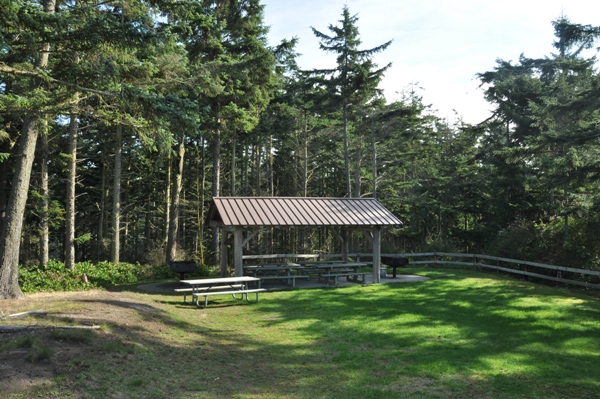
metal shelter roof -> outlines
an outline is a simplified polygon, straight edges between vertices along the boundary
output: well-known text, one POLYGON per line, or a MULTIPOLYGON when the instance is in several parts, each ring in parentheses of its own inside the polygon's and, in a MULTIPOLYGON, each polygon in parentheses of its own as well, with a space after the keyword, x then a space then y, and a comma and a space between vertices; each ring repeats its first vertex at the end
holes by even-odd
POLYGON ((306 197, 214 197, 210 208, 208 218, 210 224, 216 226, 232 227, 295 226, 344 226, 361 227, 384 226, 401 226, 402 222, 374 198, 328 198, 306 197))

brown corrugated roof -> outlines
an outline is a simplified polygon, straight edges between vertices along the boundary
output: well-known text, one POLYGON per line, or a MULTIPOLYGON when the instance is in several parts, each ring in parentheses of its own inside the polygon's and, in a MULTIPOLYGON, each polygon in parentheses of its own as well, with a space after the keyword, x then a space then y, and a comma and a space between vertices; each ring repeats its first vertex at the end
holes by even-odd
POLYGON ((401 221, 375 199, 371 198, 327 198, 305 197, 214 197, 208 217, 210 223, 225 226, 329 226, 396 226, 403 225, 401 221))

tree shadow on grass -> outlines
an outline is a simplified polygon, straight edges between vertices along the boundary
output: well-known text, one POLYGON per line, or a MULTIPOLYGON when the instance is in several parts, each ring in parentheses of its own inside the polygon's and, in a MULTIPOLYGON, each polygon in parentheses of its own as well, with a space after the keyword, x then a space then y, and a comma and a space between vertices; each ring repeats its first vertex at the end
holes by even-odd
POLYGON ((60 387, 75 397, 184 398, 451 398, 477 397, 518 398, 598 397, 600 372, 596 366, 599 359, 600 305, 594 300, 531 284, 477 273, 448 271, 443 277, 415 284, 391 284, 264 293, 259 304, 249 304, 228 298, 218 299, 207 309, 181 305, 181 297, 114 292, 114 297, 78 299, 82 304, 97 305, 105 313, 123 311, 123 319, 106 319, 104 330, 90 348, 88 358, 67 360, 60 372, 67 376, 60 387))
MULTIPOLYGON (((172 308, 170 298, 159 300, 166 305, 159 305, 152 301, 121 299, 116 298, 109 300, 82 299, 75 301, 85 304, 101 304, 107 313, 125 309, 123 321, 100 321, 108 333, 99 335, 87 359, 67 361, 61 372, 72 377, 66 380, 76 393, 88 397, 168 398, 188 397, 217 398, 230 398, 245 392, 255 391, 259 398, 267 391, 267 396, 282 397, 284 392, 277 382, 278 369, 269 360, 271 352, 243 334, 244 324, 212 323, 210 319, 227 310, 242 317, 246 306, 210 309, 212 314, 192 306, 182 309, 172 308)), ((275 345, 274 351, 282 350, 275 345)))
MULTIPOLYGON (((354 386, 373 384, 372 374, 380 373, 380 388, 392 391, 407 378, 426 378, 435 380, 451 390, 459 386, 475 385, 500 397, 521 397, 527 391, 534 397, 562 397, 569 391, 569 397, 600 397, 600 368, 596 367, 600 358, 600 305, 593 299, 510 279, 471 272, 447 271, 447 277, 411 285, 405 284, 378 285, 312 292, 295 292, 284 298, 263 302, 259 311, 279 316, 268 321, 268 325, 296 325, 305 334, 319 341, 323 350, 338 367, 357 377, 354 386)), ((435 390, 424 390, 435 397, 435 390)), ((440 397, 452 394, 444 391, 440 397)))

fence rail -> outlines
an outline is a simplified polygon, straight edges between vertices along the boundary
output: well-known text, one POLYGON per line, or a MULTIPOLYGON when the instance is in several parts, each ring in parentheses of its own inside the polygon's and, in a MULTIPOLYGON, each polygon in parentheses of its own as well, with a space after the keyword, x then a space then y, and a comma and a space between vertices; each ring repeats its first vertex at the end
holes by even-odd
MULTIPOLYGON (((480 254, 464 254, 437 252, 424 253, 386 254, 381 256, 402 256, 410 258, 419 258, 428 257, 434 259, 419 261, 411 261, 410 264, 415 265, 419 264, 424 265, 430 264, 437 265, 450 265, 482 268, 536 278, 557 282, 581 286, 589 288, 600 289, 600 284, 593 283, 574 279, 564 278, 561 273, 565 272, 575 274, 571 277, 581 276, 579 277, 588 276, 594 278, 600 277, 600 271, 569 267, 552 265, 534 262, 480 254), (543 274, 539 272, 530 271, 529 267, 545 270, 552 270, 556 275, 543 274), (524 270, 508 267, 506 264, 519 266, 524 268, 524 270), (451 259, 472 259, 469 262, 453 260, 448 260, 451 259), (497 264, 490 264, 484 261, 491 261, 497 264)), ((372 254, 355 254, 360 257, 367 257, 372 254)))
MULTIPOLYGON (((436 252, 428 252, 426 253, 385 253, 380 256, 393 257, 405 257, 410 259, 410 265, 445 265, 481 268, 546 280, 596 289, 600 289, 600 284, 596 283, 563 277, 563 272, 570 273, 575 277, 585 277, 600 281, 600 271, 569 267, 552 265, 534 262, 480 254, 467 254, 436 252), (553 271, 554 275, 544 274, 537 269, 553 271), (414 258, 432 258, 424 260, 415 261, 414 258), (507 267, 509 265, 515 265, 524 269, 507 267), (490 265, 490 261, 496 263, 490 265), (535 272, 529 269, 534 268, 535 272)), ((270 255, 245 255, 242 259, 280 259, 284 261, 295 259, 301 259, 314 258, 318 259, 341 258, 341 254, 272 254, 270 255)), ((348 256, 360 260, 372 257, 372 253, 353 253, 348 256)))

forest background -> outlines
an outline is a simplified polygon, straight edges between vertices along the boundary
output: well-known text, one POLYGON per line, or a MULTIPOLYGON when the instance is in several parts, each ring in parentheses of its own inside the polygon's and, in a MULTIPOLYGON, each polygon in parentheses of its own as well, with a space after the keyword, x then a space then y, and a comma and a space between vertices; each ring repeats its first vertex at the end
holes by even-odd
MULTIPOLYGON (((478 74, 486 99, 494 109, 493 116, 478 124, 452 123, 435 115, 414 86, 406 88, 400 101, 387 103, 378 84, 390 65, 378 66, 372 61, 374 53, 384 53, 390 41, 370 49, 361 48, 358 18, 344 6, 340 19, 324 31, 313 30, 333 69, 303 71, 296 65, 295 37, 269 47, 259 0, 122 0, 116 1, 0 0, 0 298, 18 295, 18 267, 44 269, 51 258, 62 261, 71 271, 82 260, 163 264, 169 260, 194 258, 200 263, 215 263, 218 232, 204 224, 209 202, 215 196, 374 197, 406 223, 383 234, 382 251, 393 253, 419 251, 474 252, 576 267, 600 269, 600 191, 600 83, 595 57, 584 57, 582 50, 593 49, 600 34, 600 27, 573 23, 563 16, 554 21, 556 52, 538 60, 522 57, 515 63, 497 59, 495 68, 478 74)), ((327 229, 296 229, 266 229, 246 248, 247 253, 325 253, 337 250, 335 236, 327 229)), ((351 245, 351 252, 367 249, 358 236, 351 245)))

